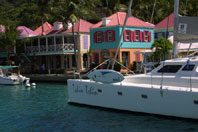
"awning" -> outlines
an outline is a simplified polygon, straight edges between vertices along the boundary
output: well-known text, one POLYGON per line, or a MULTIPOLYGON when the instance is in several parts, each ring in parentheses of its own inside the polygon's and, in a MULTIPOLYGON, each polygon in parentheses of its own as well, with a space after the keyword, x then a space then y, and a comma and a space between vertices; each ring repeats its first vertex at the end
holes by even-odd
POLYGON ((0 66, 0 69, 10 69, 18 67, 19 66, 0 66))

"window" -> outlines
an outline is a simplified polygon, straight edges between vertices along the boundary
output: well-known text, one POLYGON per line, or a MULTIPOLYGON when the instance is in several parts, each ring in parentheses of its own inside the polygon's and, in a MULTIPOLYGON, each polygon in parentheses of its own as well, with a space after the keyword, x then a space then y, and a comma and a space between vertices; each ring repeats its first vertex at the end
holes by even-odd
POLYGON ((83 49, 88 49, 88 36, 83 36, 83 49))
POLYGON ((140 41, 140 31, 135 31, 135 41, 138 41, 136 42, 140 41))
POLYGON ((184 71, 192 71, 193 70, 195 65, 185 65, 185 67, 181 70, 184 71))
POLYGON ((107 30, 105 33, 105 41, 107 42, 111 42, 115 41, 115 31, 113 30, 107 30))
POLYGON ((124 33, 124 41, 128 41, 127 42, 134 40, 133 39, 132 37, 133 37, 132 34, 133 36, 133 32, 130 30, 125 30, 124 33))
POLYGON ((157 71, 159 72, 162 73, 160 72, 169 73, 175 73, 183 66, 181 65, 166 65, 159 70, 157 71))
POLYGON ((102 32, 97 32, 97 42, 102 42, 102 32))
POLYGON ((143 40, 146 42, 150 41, 149 40, 149 32, 147 31, 144 32, 144 36, 143 40))
POLYGON ((130 41, 130 31, 128 29, 126 32, 126 39, 124 40, 129 41, 130 41))
POLYGON ((140 96, 144 99, 147 99, 149 97, 147 95, 143 94, 140 96))
POLYGON ((103 41, 103 32, 101 31, 96 31, 98 32, 94 32, 93 36, 94 38, 93 39, 95 43, 102 43, 103 41))
POLYGON ((112 31, 108 31, 108 41, 112 41, 113 39, 112 31))

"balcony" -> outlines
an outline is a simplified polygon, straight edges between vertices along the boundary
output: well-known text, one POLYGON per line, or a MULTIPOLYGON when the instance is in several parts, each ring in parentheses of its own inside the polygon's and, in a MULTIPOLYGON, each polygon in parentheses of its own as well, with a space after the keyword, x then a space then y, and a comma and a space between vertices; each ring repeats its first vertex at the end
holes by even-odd
POLYGON ((25 51, 27 54, 39 54, 46 53, 44 54, 50 53, 57 52, 55 53, 59 52, 61 53, 74 51, 74 44, 58 44, 54 45, 48 45, 32 46, 26 46, 25 51))

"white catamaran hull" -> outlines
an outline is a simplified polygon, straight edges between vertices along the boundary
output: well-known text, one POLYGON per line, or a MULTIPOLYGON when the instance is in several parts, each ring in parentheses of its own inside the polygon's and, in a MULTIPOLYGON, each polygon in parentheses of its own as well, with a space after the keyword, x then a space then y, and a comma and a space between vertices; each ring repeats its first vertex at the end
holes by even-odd
POLYGON ((162 90, 160 90, 160 85, 154 85, 152 86, 148 84, 123 83, 110 84, 106 84, 92 81, 88 80, 68 80, 68 88, 69 102, 89 105, 93 106, 97 106, 107 108, 111 108, 115 109, 132 111, 137 112, 142 112, 146 113, 163 115, 179 117, 198 119, 198 89, 193 88, 175 87, 164 86, 162 90))

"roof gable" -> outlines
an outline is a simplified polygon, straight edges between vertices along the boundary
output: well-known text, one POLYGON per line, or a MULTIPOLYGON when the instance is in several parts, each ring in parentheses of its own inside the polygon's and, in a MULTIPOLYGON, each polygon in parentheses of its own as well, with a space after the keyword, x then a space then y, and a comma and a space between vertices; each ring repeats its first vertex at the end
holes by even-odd
MULTIPOLYGON (((104 26, 103 24, 102 26, 102 21, 99 22, 91 27, 92 28, 106 27, 111 26, 115 26, 124 25, 124 21, 126 16, 126 13, 124 12, 118 12, 106 18, 111 19, 111 20, 108 24, 104 26)), ((143 27, 154 28, 154 25, 147 22, 145 22, 137 18, 132 16, 133 17, 129 17, 127 21, 126 26, 139 27, 143 27)))
MULTIPOLYGON (((86 21, 82 19, 79 20, 79 21, 74 24, 74 30, 75 34, 77 32, 88 32, 86 33, 90 32, 90 27, 94 25, 93 24, 88 22, 89 21, 86 21)), ((67 30, 62 32, 63 33, 72 33, 72 27, 67 30)))
POLYGON ((168 24, 168 28, 173 28, 174 26, 174 13, 171 13, 171 14, 158 23, 155 27, 155 29, 162 29, 167 28, 167 24, 168 24), (169 18, 169 23, 168 21, 169 18))
MULTIPOLYGON (((45 35, 47 31, 48 33, 52 28, 53 30, 53 26, 47 22, 46 22, 43 24, 44 28, 44 33, 45 35)), ((40 35, 42 35, 42 25, 40 26, 36 29, 34 31, 40 35)))
POLYGON ((19 26, 18 25, 17 30, 20 30, 21 31, 20 36, 36 36, 39 34, 35 32, 28 28, 24 26, 19 26))

